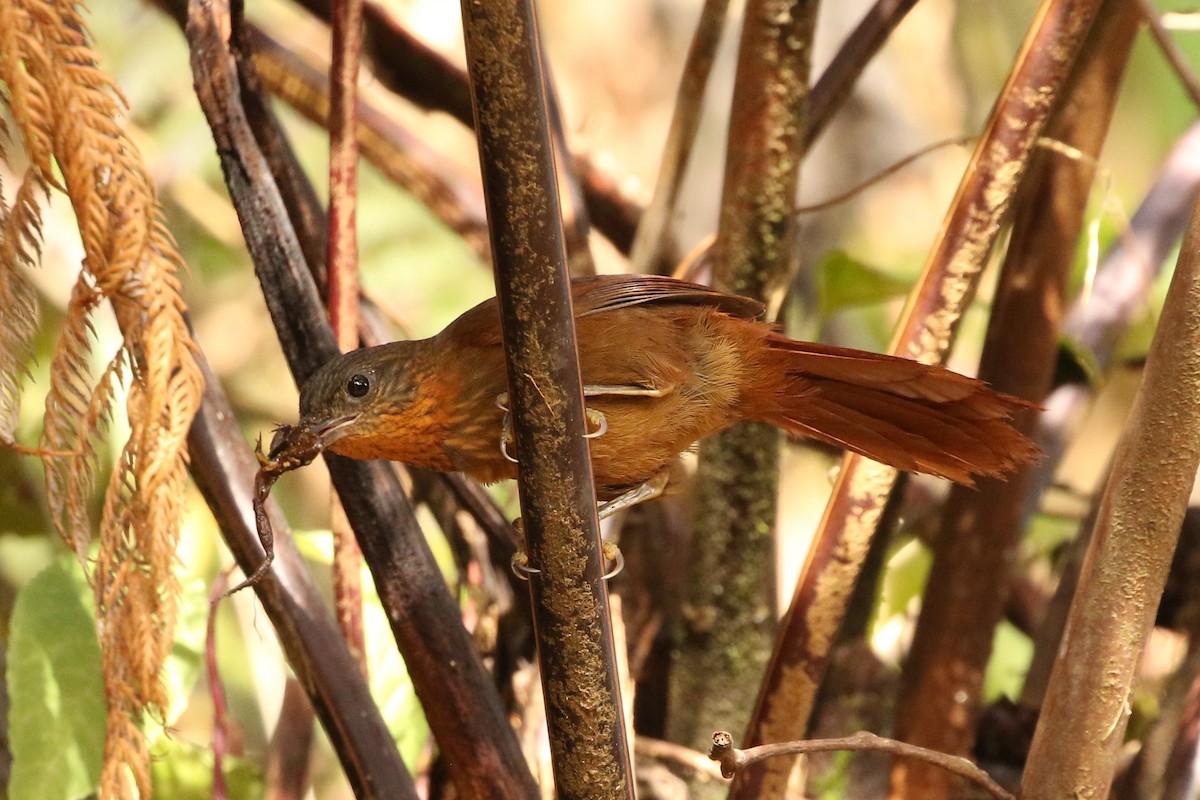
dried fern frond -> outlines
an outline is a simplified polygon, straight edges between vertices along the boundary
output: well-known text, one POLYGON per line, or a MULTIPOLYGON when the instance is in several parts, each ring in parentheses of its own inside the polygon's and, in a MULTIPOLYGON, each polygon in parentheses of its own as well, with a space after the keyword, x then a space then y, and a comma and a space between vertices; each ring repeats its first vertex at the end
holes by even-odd
POLYGON ((19 413, 21 381, 28 373, 27 362, 31 354, 31 343, 37 328, 37 309, 34 289, 25 272, 27 268, 37 263, 41 253, 41 217, 37 199, 46 192, 46 187, 34 170, 28 170, 23 178, 10 205, 3 203, 0 192, 0 441, 11 443, 15 441, 19 413))
POLYGON ((41 221, 33 198, 50 187, 64 189, 77 217, 85 257, 51 361, 42 440, 51 514, 60 533, 89 569, 96 600, 108 713, 101 797, 150 797, 149 754, 139 726, 147 709, 161 708, 167 700, 160 674, 173 637, 179 592, 174 567, 186 476, 186 436, 202 394, 202 379, 194 359, 177 275, 183 264, 161 218, 154 187, 139 154, 120 125, 126 102, 98 64, 76 4, 51 0, 0 0, 0 96, 15 123, 13 132, 32 165, 1 220, 0 302, 19 294, 19 325, 0 334, 0 349, 17 355, 0 358, 0 426, 14 413, 23 350, 32 334, 31 294, 19 273, 36 261, 41 221), (98 524, 93 522, 88 509, 99 468, 96 445, 107 430, 120 385, 128 383, 127 408, 131 434, 109 479, 98 524), (93 378, 93 314, 105 300, 114 308, 123 336, 123 345, 98 378, 93 378), (61 183, 51 170, 57 164, 61 183))

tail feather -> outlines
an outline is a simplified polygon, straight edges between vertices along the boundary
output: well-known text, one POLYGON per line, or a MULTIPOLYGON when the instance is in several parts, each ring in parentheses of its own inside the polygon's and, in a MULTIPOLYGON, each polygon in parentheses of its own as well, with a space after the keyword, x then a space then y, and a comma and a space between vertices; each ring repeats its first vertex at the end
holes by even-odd
POLYGON ((905 470, 927 473, 973 486, 972 475, 992 476, 1008 472, 1040 455, 1036 446, 1008 422, 1014 413, 1036 406, 1023 400, 993 390, 984 383, 942 368, 896 357, 801 342, 774 335, 767 342, 774 365, 773 375, 779 375, 778 357, 782 356, 786 380, 776 385, 772 401, 759 408, 754 416, 798 435, 811 437, 905 470))

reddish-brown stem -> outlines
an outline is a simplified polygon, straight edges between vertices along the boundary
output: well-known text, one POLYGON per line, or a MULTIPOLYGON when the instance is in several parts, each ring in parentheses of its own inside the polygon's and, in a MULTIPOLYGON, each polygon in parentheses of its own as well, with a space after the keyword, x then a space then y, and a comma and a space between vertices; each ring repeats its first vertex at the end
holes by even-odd
MULTIPOLYGON (((334 0, 331 18, 332 46, 329 125, 330 137, 329 175, 330 187, 329 213, 327 306, 339 349, 345 352, 358 347, 359 292, 356 211, 358 145, 357 134, 357 82, 362 40, 362 0, 334 0)), ((334 496, 331 525, 333 533, 333 579, 336 616, 353 654, 366 675, 362 610, 362 555, 338 500, 334 496)))
POLYGON ((227 788, 224 777, 223 765, 224 757, 228 754, 229 728, 230 722, 226 698, 217 663, 215 622, 218 604, 224 596, 231 567, 218 573, 210 590, 209 607, 206 625, 204 656, 205 671, 210 696, 213 707, 213 723, 212 746, 213 762, 212 793, 215 800, 222 800, 227 797, 227 788))

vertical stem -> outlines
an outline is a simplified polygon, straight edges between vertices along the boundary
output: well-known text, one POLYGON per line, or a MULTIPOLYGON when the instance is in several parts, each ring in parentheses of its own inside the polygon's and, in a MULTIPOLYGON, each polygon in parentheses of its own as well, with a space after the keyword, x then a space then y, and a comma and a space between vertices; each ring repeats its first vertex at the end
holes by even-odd
MULTIPOLYGON (((683 634, 672 675, 671 738, 703 750, 714 726, 737 729, 746 726, 759 678, 769 658, 776 604, 774 542, 780 435, 772 426, 752 423, 722 433, 701 444, 691 562, 683 592, 683 634)), ((726 158, 724 187, 714 255, 714 287, 770 302, 787 283, 795 268, 797 227, 794 210, 803 150, 802 137, 817 1, 749 0, 739 50, 726 158)))
MULTIPOLYGON (((357 128, 357 76, 360 62, 363 0, 334 0, 331 19, 332 39, 329 128, 330 135, 329 178, 330 182, 327 304, 334 333, 341 351, 346 352, 358 347, 359 292, 356 205, 358 149, 357 128)), ((331 526, 333 534, 333 579, 336 614, 344 635, 362 670, 366 674, 362 609, 362 555, 336 494, 332 502, 331 526)))
POLYGON ((536 21, 531 1, 463 0, 463 13, 467 54, 494 255, 516 447, 520 465, 518 480, 529 562, 536 571, 530 582, 557 794, 563 799, 633 797, 633 782, 621 708, 588 449, 565 248, 536 21))
POLYGON ((1108 794, 1129 714, 1129 694, 1136 667, 1153 622, 1200 459, 1200 213, 1194 211, 1137 394, 1103 495, 1099 514, 1040 717, 1022 783, 1022 798, 1104 797, 1108 794))

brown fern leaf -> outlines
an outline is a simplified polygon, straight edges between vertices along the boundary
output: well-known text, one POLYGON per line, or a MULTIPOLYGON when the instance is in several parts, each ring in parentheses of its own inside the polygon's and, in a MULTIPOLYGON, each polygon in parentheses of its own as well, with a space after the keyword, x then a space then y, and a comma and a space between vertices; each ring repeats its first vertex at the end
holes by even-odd
POLYGON ((138 724, 148 708, 165 705, 166 693, 159 676, 172 639, 178 592, 174 558, 185 493, 185 441, 203 389, 186 323, 177 275, 183 264, 161 221, 155 190, 139 154, 119 124, 126 103, 109 78, 98 69, 79 8, 66 0, 0 0, 0 80, 8 85, 7 101, 20 137, 41 180, 54 186, 49 164, 56 163, 77 218, 85 259, 52 360, 42 440, 44 449, 76 453, 69 459, 46 458, 47 492, 56 525, 66 541, 84 558, 93 527, 86 511, 96 474, 96 437, 104 433, 123 376, 129 376, 127 414, 132 432, 110 477, 99 522, 99 546, 90 577, 97 599, 109 713, 101 797, 149 796, 148 757, 138 724), (92 347, 89 321, 99 302, 110 301, 124 336, 123 348, 94 383, 88 370, 92 347))
POLYGON ((28 373, 27 363, 32 354, 31 342, 37 329, 37 308, 34 289, 24 272, 26 268, 36 265, 41 253, 41 216, 37 198, 46 193, 46 187, 35 172, 30 171, 24 176, 11 205, 0 208, 0 441, 11 443, 15 441, 19 413, 21 382, 28 373))
MULTIPOLYGON (((30 78, 31 65, 46 64, 46 57, 37 36, 31 35, 34 27, 28 15, 17 3, 0 3, 0 80, 6 88, 5 102, 23 138, 24 150, 39 173, 45 178, 52 175, 49 103, 44 89, 39 82, 30 78)), ((43 66, 40 71, 45 72, 47 67, 43 66)))

